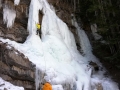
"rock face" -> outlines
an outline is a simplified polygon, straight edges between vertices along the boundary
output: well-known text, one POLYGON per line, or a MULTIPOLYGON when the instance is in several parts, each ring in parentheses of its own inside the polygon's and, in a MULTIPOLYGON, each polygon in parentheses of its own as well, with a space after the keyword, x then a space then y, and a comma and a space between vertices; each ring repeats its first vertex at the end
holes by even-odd
POLYGON ((5 42, 5 44, 0 42, 0 77, 1 77, 5 80, 12 83, 13 84, 18 86, 22 86, 26 89, 24 90, 34 90, 35 88, 35 80, 34 82, 35 74, 35 65, 33 64, 26 58, 25 57, 24 55, 16 50, 12 47, 8 46, 5 42))

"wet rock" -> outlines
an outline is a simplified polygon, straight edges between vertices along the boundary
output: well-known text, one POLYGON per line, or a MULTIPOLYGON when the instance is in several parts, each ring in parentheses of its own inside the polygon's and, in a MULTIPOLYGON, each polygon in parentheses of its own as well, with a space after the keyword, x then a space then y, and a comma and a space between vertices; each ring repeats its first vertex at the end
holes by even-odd
POLYGON ((4 88, 4 90, 9 90, 6 88, 4 88))
POLYGON ((103 90, 103 88, 101 84, 102 83, 99 83, 96 85, 97 89, 98 90, 103 90))

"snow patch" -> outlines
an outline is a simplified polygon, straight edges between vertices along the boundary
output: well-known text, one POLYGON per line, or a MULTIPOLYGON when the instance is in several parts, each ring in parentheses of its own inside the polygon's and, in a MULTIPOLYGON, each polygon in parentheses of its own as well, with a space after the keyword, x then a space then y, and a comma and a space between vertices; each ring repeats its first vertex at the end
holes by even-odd
POLYGON ((16 86, 6 81, 4 81, 0 76, 0 90, 23 90, 25 89, 22 87, 16 86), (5 89, 5 88, 6 88, 7 89, 5 89))

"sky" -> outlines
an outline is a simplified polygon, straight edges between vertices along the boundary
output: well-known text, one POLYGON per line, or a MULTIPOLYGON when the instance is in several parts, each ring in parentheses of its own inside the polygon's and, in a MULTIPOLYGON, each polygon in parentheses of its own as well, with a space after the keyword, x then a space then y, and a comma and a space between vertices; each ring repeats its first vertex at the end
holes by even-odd
MULTIPOLYGON (((56 15, 55 10, 46 0, 31 0, 29 11, 28 27, 27 28, 29 32, 29 35, 24 43, 18 43, 14 41, 12 41, 8 39, 4 39, 0 37, 0 41, 4 43, 8 43, 9 49, 11 46, 13 47, 25 55, 25 57, 29 59, 32 63, 36 64, 36 79, 35 77, 36 85, 36 90, 39 86, 39 83, 43 82, 45 80, 51 83, 53 87, 53 90, 64 90, 62 85, 68 84, 71 86, 66 86, 66 88, 71 88, 74 90, 95 90, 99 87, 96 85, 101 84, 103 88, 103 90, 119 90, 117 84, 110 79, 110 77, 106 78, 103 74, 105 73, 105 70, 96 72, 97 73, 92 73, 93 68, 89 65, 88 66, 89 61, 93 60, 95 62, 100 66, 102 66, 102 65, 98 60, 92 53, 92 46, 91 46, 86 34, 78 25, 75 19, 71 20, 72 24, 77 28, 75 32, 78 32, 79 40, 81 44, 81 48, 84 53, 84 57, 77 49, 77 48, 74 36, 71 32, 66 24, 56 15), (41 28, 42 33, 42 37, 40 39, 39 35, 36 35, 36 22, 37 24, 39 19, 38 14, 39 10, 43 12, 43 16, 41 28), (43 77, 42 78, 39 72, 45 73, 45 76, 43 77)), ((3 17, 4 21, 7 25, 7 27, 11 27, 14 23, 14 20, 16 16, 16 14, 13 10, 12 14, 10 11, 12 11, 6 6, 4 9, 3 17), (11 16, 11 19, 9 19, 9 16, 11 16)), ((20 1, 19 0, 15 0, 15 5, 18 5, 20 1)), ((24 90, 22 89, 10 89, 13 90, 24 90)))

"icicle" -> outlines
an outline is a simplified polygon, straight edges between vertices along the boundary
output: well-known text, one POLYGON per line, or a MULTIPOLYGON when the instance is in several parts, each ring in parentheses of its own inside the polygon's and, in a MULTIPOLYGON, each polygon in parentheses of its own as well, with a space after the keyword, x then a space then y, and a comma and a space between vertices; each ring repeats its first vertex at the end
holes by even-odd
POLYGON ((41 81, 40 83, 41 80, 40 75, 41 74, 38 68, 36 67, 35 80, 36 90, 38 90, 40 86, 41 81))
POLYGON ((94 37, 95 40, 99 40, 99 39, 103 37, 98 34, 97 33, 97 25, 96 24, 92 24, 91 27, 92 33, 94 37))
POLYGON ((80 38, 79 37, 80 41, 81 47, 84 53, 84 54, 88 54, 91 53, 92 49, 91 45, 90 44, 89 40, 84 30, 80 30, 79 29, 78 34, 80 38))
POLYGON ((14 4, 17 5, 19 5, 20 0, 14 0, 14 4))
POLYGON ((7 27, 9 28, 13 26, 12 25, 14 24, 14 22, 16 15, 16 11, 7 7, 7 4, 3 9, 3 19, 4 23, 7 23, 7 27))

